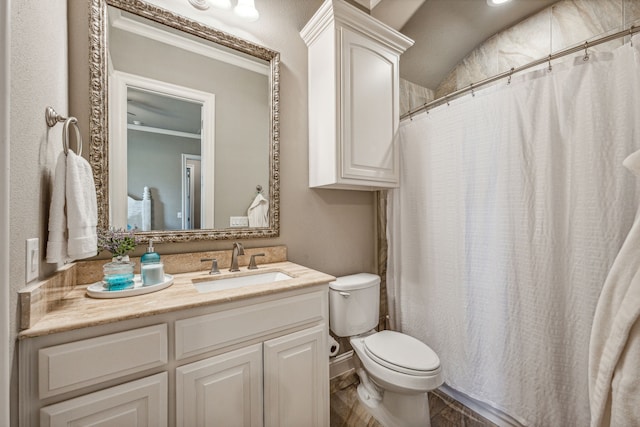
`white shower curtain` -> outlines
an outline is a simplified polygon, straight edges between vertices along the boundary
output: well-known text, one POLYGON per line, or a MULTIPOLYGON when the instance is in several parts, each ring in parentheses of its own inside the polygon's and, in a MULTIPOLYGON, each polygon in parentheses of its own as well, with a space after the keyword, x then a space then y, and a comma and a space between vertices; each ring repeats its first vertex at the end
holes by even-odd
POLYGON ((589 426, 588 367, 589 337, 596 303, 607 273, 633 221, 639 196, 635 177, 621 165, 624 158, 640 148, 640 63, 638 49, 627 44, 611 52, 599 52, 584 62, 582 56, 554 64, 552 71, 541 69, 465 97, 401 123, 401 188, 390 192, 388 219, 389 257, 387 285, 394 327, 427 343, 439 355, 447 385, 509 415, 525 426, 589 426))

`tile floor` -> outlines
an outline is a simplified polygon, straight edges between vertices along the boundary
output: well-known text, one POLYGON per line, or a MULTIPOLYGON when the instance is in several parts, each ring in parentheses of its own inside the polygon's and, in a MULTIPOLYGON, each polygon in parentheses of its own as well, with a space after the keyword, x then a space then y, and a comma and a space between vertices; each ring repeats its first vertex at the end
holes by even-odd
MULTIPOLYGON (((356 388, 358 384, 357 376, 353 372, 349 372, 344 375, 331 381, 330 416, 330 427, 383 427, 366 410, 358 400, 356 388)), ((438 390, 429 393, 429 401, 432 427, 496 427, 496 425, 477 414, 438 390)))

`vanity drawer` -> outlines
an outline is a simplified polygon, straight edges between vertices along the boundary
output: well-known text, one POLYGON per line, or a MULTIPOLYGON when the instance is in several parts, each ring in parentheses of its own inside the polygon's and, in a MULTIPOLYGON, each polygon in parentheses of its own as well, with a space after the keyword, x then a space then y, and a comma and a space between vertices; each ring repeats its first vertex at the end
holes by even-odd
POLYGON ((300 325, 323 320, 327 315, 327 292, 315 292, 266 302, 210 314, 175 321, 175 359, 179 360, 221 348, 300 325))
POLYGON ((167 427, 168 379, 168 373, 164 372, 142 379, 133 381, 44 407, 40 411, 40 427, 98 426, 167 427))
POLYGON ((105 381, 166 364, 168 360, 167 324, 162 324, 73 342, 41 349, 38 354, 38 368, 39 398, 43 398, 78 389, 105 381))

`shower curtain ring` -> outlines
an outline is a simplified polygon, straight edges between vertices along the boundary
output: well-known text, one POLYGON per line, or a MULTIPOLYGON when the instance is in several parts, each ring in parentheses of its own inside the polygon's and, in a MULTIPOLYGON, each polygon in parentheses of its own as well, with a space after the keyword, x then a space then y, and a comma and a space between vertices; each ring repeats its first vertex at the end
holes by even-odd
POLYGON ((446 98, 445 99, 447 106, 450 106, 449 99, 448 95, 444 97, 446 98))
POLYGON ((552 56, 553 55, 549 54, 548 59, 548 71, 551 72, 552 70, 552 66, 551 62, 552 56))
POLYGON ((470 88, 472 96, 473 97, 475 97, 474 87, 473 83, 470 83, 470 88))
POLYGON ((633 25, 632 24, 630 28, 629 28, 630 46, 631 47, 633 47, 633 40, 634 30, 635 26, 633 25))
POLYGON ((588 49, 589 45, 587 41, 585 41, 584 46, 585 52, 585 56, 583 57, 583 61, 587 61, 589 60, 589 56, 588 49))
POLYGON ((508 80, 507 84, 510 85, 513 73, 514 73, 515 68, 513 66, 510 70, 508 78, 508 80))

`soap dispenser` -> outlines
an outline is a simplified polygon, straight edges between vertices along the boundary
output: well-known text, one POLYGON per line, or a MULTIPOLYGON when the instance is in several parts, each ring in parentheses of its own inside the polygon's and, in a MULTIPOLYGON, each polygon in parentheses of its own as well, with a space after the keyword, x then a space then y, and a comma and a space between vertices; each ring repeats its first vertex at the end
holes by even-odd
POLYGON ((149 245, 146 253, 141 256, 141 274, 143 287, 163 283, 165 278, 164 275, 163 263, 161 261, 160 256, 155 250, 153 244, 153 239, 149 239, 149 245))

